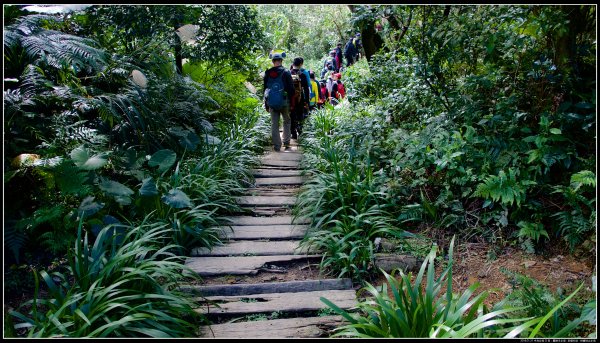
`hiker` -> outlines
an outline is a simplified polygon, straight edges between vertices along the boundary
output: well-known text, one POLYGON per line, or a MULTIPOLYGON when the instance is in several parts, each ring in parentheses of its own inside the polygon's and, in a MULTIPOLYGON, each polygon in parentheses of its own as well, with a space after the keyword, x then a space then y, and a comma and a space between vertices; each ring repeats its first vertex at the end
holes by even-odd
POLYGON ((315 79, 315 76, 314 71, 310 70, 309 72, 311 87, 312 92, 311 93, 309 103, 309 111, 312 111, 316 107, 320 100, 320 89, 319 85, 315 79))
POLYGON ((319 84, 319 91, 320 89, 319 95, 319 99, 317 107, 320 108, 322 108, 327 101, 328 97, 329 97, 328 94, 325 82, 324 81, 320 81, 319 84))
POLYGON ((355 62, 359 60, 362 54, 362 49, 361 34, 357 32, 353 41, 354 47, 355 45, 356 53, 355 62))
POLYGON ((294 93, 291 73, 282 66, 283 60, 286 56, 285 52, 278 50, 273 50, 269 55, 273 63, 273 67, 265 71, 263 82, 264 88, 265 109, 271 114, 271 127, 272 143, 275 151, 280 151, 282 144, 282 139, 279 132, 279 117, 283 117, 283 143, 286 149, 290 149, 291 123, 290 113, 291 97, 294 93))
POLYGON ((347 61, 347 65, 345 66, 349 67, 353 64, 354 64, 357 52, 356 46, 354 44, 354 37, 351 37, 346 44, 344 50, 344 57, 345 57, 347 61))
POLYGON ((335 55, 337 67, 335 71, 338 72, 339 72, 343 65, 343 61, 342 54, 343 56, 342 47, 342 43, 338 41, 337 46, 334 50, 335 50, 335 55))
POLYGON ((337 94, 336 99, 340 100, 345 97, 346 92, 345 91, 345 87, 341 79, 342 78, 341 73, 337 73, 336 75, 337 81, 337 94))
POLYGON ((333 73, 331 76, 332 81, 331 85, 330 96, 330 103, 334 104, 338 103, 341 97, 340 96, 339 91, 338 76, 341 75, 337 73, 333 73))
POLYGON ((308 112, 310 96, 309 83, 310 78, 308 73, 303 67, 303 57, 296 57, 293 62, 291 72, 294 91, 291 103, 291 138, 297 140, 302 131, 302 123, 308 112))
POLYGON ((337 65, 335 57, 335 50, 332 50, 329 52, 329 56, 327 56, 324 62, 322 71, 321 72, 321 79, 323 79, 328 72, 335 72, 337 68, 337 65))
POLYGON ((333 88, 335 82, 333 79, 335 73, 331 73, 327 78, 325 82, 327 95, 327 102, 330 102, 331 98, 333 98, 332 88, 333 88))

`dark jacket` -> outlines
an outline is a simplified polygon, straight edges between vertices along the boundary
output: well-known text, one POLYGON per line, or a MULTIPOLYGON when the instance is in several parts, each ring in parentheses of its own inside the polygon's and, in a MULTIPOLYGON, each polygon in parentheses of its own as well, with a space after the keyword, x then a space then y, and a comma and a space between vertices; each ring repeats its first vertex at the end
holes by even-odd
POLYGON ((344 51, 344 55, 347 56, 354 56, 359 53, 358 52, 357 48, 354 44, 354 38, 350 38, 348 42, 346 44, 344 51))
POLYGON ((274 78, 279 77, 280 73, 284 73, 282 79, 284 86, 285 91, 287 94, 286 100, 287 98, 288 104, 291 100, 291 96, 294 92, 294 88, 290 71, 285 69, 282 65, 277 67, 273 67, 267 70, 264 75, 263 82, 263 89, 266 90, 267 88, 267 81, 269 77, 274 78))
MULTIPOLYGON (((304 106, 304 104, 309 104, 310 97, 309 84, 309 80, 307 80, 306 75, 306 74, 299 69, 291 69, 290 72, 296 74, 294 73, 299 73, 300 77, 301 86, 303 91, 302 92, 301 105, 304 106)), ((290 75, 290 79, 291 81, 291 77, 290 75)), ((292 84, 292 88, 293 90, 293 86, 292 84)))

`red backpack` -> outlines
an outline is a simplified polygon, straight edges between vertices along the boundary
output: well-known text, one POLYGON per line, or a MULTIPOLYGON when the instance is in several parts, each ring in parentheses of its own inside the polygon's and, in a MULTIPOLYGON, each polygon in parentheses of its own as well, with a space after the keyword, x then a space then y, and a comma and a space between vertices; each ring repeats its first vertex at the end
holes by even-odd
POLYGON ((337 81, 338 85, 338 91, 340 98, 340 99, 345 97, 345 88, 343 84, 340 80, 337 81))

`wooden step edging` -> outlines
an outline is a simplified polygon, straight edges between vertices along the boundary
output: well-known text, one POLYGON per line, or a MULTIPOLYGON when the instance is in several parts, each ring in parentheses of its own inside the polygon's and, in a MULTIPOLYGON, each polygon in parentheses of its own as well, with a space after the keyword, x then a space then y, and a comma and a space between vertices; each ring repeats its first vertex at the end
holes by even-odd
POLYGON ((293 293, 315 291, 353 289, 352 281, 347 277, 342 279, 332 279, 312 280, 277 282, 250 284, 224 284, 201 286, 185 286, 179 287, 181 291, 200 296, 237 296, 267 293, 293 293))
POLYGON ((194 311, 207 315, 241 315, 261 313, 269 313, 277 311, 289 313, 312 311, 316 311, 328 307, 325 303, 321 301, 321 297, 324 297, 331 301, 342 309, 349 309, 357 305, 356 292, 353 288, 349 290, 330 290, 307 292, 285 293, 266 293, 238 296, 213 296, 199 299, 202 301, 206 300, 217 303, 218 307, 213 303, 207 303, 194 311))
POLYGON ((228 242, 222 246, 216 246, 211 249, 205 247, 192 249, 190 256, 254 256, 283 255, 287 254, 294 255, 306 254, 306 248, 300 248, 298 240, 263 241, 246 241, 245 240, 228 242))
POLYGON ((341 316, 324 316, 322 317, 294 318, 243 322, 219 324, 201 327, 200 334, 201 338, 307 338, 315 338, 327 336, 328 332, 346 322, 341 316))
POLYGON ((265 264, 271 264, 281 262, 288 262, 299 261, 309 259, 321 259, 322 255, 275 255, 271 256, 246 256, 224 257, 190 257, 185 260, 185 265, 197 273, 201 276, 236 275, 256 275, 265 264))

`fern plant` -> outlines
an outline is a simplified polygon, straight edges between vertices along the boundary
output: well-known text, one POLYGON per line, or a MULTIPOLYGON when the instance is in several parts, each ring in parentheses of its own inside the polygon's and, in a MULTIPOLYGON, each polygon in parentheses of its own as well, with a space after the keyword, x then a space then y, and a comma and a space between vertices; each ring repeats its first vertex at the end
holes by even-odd
POLYGON ((588 170, 584 170, 572 175, 569 186, 553 186, 553 193, 562 195, 566 206, 551 216, 557 218, 559 228, 557 233, 567 241, 571 250, 584 241, 586 235, 593 231, 596 226, 596 212, 595 205, 596 199, 590 192, 596 185, 596 178, 594 173, 588 170))
POLYGON ((497 201, 504 205, 513 205, 514 202, 518 207, 525 198, 529 186, 537 184, 536 182, 528 180, 516 180, 519 173, 518 169, 509 168, 507 173, 501 169, 497 175, 490 175, 485 178, 483 182, 478 185, 472 196, 497 201))

